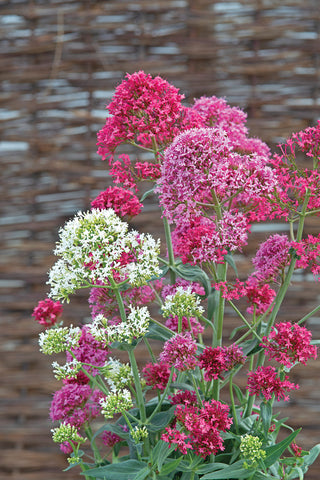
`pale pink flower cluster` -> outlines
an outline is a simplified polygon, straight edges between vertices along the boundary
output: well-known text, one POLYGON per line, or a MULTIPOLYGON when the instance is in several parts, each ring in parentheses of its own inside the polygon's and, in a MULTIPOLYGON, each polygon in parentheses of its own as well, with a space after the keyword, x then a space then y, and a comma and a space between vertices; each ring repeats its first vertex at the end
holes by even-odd
POLYGON ((266 283, 275 282, 281 273, 283 273, 285 268, 290 263, 290 257, 289 250, 291 245, 287 236, 276 234, 270 236, 266 241, 261 244, 252 262, 255 267, 253 275, 259 283, 266 283))
POLYGON ((268 159, 255 153, 249 154, 242 154, 235 150, 233 143, 221 127, 192 129, 180 134, 165 151, 158 191, 161 204, 165 215, 171 223, 175 222, 177 229, 174 243, 177 253, 186 252, 184 261, 198 262, 219 261, 226 251, 239 249, 246 244, 248 231, 250 227, 247 210, 258 219, 264 217, 263 200, 270 196, 276 186, 276 179, 270 168, 266 164, 268 159))

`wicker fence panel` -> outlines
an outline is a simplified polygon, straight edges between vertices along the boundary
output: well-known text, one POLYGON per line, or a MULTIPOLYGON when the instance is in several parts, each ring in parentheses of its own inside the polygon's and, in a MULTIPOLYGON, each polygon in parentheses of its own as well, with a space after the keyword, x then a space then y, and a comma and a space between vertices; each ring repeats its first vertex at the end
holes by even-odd
MULTIPOLYGON (((247 112, 250 131, 273 146, 293 131, 314 124, 319 117, 320 59, 319 25, 320 17, 318 0, 240 0, 236 1, 192 0, 78 0, 11 0, 0 2, 0 56, 1 60, 0 125, 1 185, 0 287, 1 315, 0 369, 2 380, 0 391, 0 478, 25 480, 78 478, 78 472, 63 473, 65 459, 50 440, 48 412, 50 396, 58 387, 51 374, 51 360, 37 352, 37 335, 40 330, 30 317, 34 305, 46 295, 46 273, 53 261, 52 251, 59 226, 79 209, 87 209, 92 198, 110 183, 107 166, 95 153, 96 133, 105 121, 105 105, 125 73, 140 70, 163 76, 180 88, 187 101, 202 95, 224 96, 231 105, 239 105, 247 112)), ((301 383, 301 390, 296 393, 285 412, 291 415, 295 426, 304 425, 302 437, 307 448, 320 441, 318 361, 309 367, 296 369, 294 381, 301 383)), ((319 297, 319 286, 304 275, 299 280, 281 317, 286 320, 303 316, 319 297)), ((150 203, 134 224, 139 228, 158 236, 160 221, 154 205, 150 203)), ((65 310, 65 319, 75 324, 89 313, 85 296, 81 294, 65 310)), ((242 275, 250 270, 250 254, 268 231, 254 228, 252 241, 239 260, 242 275)), ((319 316, 308 322, 315 335, 320 338, 319 316)), ((311 469, 308 479, 319 478, 319 463, 311 469)), ((228 312, 229 331, 237 324, 232 312, 228 312)), ((309 230, 315 231, 317 223, 310 221, 309 230)))

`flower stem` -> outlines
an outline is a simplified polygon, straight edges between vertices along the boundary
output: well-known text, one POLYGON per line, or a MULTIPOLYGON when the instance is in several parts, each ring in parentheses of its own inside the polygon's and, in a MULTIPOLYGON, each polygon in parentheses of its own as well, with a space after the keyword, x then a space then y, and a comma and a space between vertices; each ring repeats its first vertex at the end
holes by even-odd
POLYGON ((234 422, 236 433, 239 434, 238 421, 235 406, 233 391, 233 375, 230 375, 229 386, 229 392, 231 401, 231 405, 234 422))
POLYGON ((176 273, 170 267, 174 267, 175 263, 173 249, 171 234, 169 223, 166 217, 162 216, 166 241, 168 254, 169 262, 170 274, 170 283, 173 284, 176 282, 176 273))
POLYGON ((137 405, 139 409, 140 413, 140 418, 142 423, 145 423, 146 419, 146 413, 143 395, 140 381, 138 368, 137 364, 133 350, 129 350, 128 353, 131 366, 135 385, 135 388, 137 396, 137 405))

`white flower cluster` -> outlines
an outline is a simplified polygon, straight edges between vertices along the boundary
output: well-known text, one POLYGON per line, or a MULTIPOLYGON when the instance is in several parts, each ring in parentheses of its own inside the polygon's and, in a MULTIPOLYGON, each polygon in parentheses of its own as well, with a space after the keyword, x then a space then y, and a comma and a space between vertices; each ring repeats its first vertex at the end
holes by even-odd
POLYGON ((60 426, 55 428, 51 430, 52 434, 53 441, 56 443, 73 442, 77 443, 78 444, 84 443, 87 439, 83 437, 78 433, 78 429, 74 426, 70 424, 66 423, 62 423, 60 426))
POLYGON ((120 219, 112 209, 99 210, 94 209, 87 212, 80 212, 60 230, 60 240, 57 244, 54 253, 61 258, 56 263, 50 270, 48 283, 51 287, 50 296, 57 299, 68 300, 70 295, 79 288, 96 284, 97 282, 108 283, 108 279, 113 278, 115 273, 120 281, 127 281, 133 286, 140 286, 146 284, 152 277, 160 275, 158 256, 160 252, 159 239, 157 243, 150 234, 140 234, 135 231, 128 232, 128 224, 120 219))
POLYGON ((53 370, 54 375, 57 380, 61 380, 65 379, 76 378, 81 369, 83 363, 75 359, 71 359, 73 360, 64 364, 66 365, 61 365, 57 362, 53 362, 52 364, 53 370))
POLYGON ((110 388, 112 392, 116 392, 117 390, 121 390, 126 387, 132 384, 134 380, 131 367, 128 363, 124 364, 118 360, 110 358, 104 370, 106 370, 105 377, 110 388))
POLYGON ((45 354, 49 354, 64 352, 69 348, 77 346, 79 339, 81 335, 81 328, 77 327, 73 327, 72 324, 70 327, 66 327, 52 328, 40 333, 39 338, 40 351, 45 354))
POLYGON ((132 397, 130 391, 126 389, 124 389, 109 394, 108 396, 100 400, 101 409, 101 413, 105 416, 106 419, 111 418, 116 414, 129 410, 133 407, 132 397))
POLYGON ((170 315, 177 316, 180 318, 184 316, 187 317, 196 317, 202 314, 204 311, 203 307, 200 304, 200 298, 192 291, 191 287, 184 288, 186 287, 179 286, 176 290, 175 295, 168 295, 165 299, 164 304, 161 309, 164 317, 169 317, 170 315))
POLYGON ((137 425, 131 433, 131 436, 135 443, 139 443, 140 442, 144 439, 148 437, 148 432, 146 426, 140 427, 138 426, 137 425))
POLYGON ((147 307, 136 308, 130 305, 131 312, 129 314, 126 322, 122 322, 116 325, 108 325, 107 319, 101 314, 96 316, 90 327, 90 332, 95 339, 101 342, 106 343, 118 342, 131 344, 134 339, 142 338, 147 333, 150 320, 150 315, 147 307))

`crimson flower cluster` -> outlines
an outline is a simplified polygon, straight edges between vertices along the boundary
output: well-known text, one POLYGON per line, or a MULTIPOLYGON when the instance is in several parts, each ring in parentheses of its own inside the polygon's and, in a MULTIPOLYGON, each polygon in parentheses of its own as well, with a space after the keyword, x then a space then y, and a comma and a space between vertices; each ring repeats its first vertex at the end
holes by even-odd
POLYGON ((164 434, 162 434, 161 439, 167 442, 171 445, 175 445, 183 454, 187 453, 189 449, 193 450, 195 454, 204 458, 211 454, 216 454, 219 450, 224 451, 223 441, 220 432, 226 432, 230 427, 232 423, 232 419, 228 417, 229 411, 229 407, 216 400, 204 401, 202 408, 192 405, 177 405, 175 412, 175 422, 177 422, 175 427, 167 427, 164 434), (178 424, 182 427, 180 430, 178 424))
POLYGON ((284 380, 281 380, 277 373, 276 368, 271 366, 264 367, 260 366, 254 371, 248 372, 248 382, 247 387, 250 396, 255 395, 261 396, 263 400, 271 400, 273 395, 279 402, 282 398, 285 402, 289 400, 288 392, 298 388, 300 386, 288 381, 289 376, 285 376, 284 380))
POLYGON ((300 362, 304 364, 311 358, 317 358, 317 347, 310 344, 312 334, 308 329, 295 323, 283 322, 275 325, 272 329, 268 337, 264 336, 260 345, 264 348, 265 353, 269 359, 273 359, 288 368, 291 368, 295 363, 300 362))
POLYGON ((59 318, 63 311, 63 307, 59 301, 56 302, 49 298, 45 298, 47 299, 39 301, 37 307, 34 308, 32 315, 37 322, 42 325, 46 327, 50 327, 56 324, 59 318))

